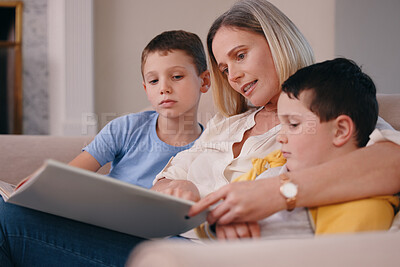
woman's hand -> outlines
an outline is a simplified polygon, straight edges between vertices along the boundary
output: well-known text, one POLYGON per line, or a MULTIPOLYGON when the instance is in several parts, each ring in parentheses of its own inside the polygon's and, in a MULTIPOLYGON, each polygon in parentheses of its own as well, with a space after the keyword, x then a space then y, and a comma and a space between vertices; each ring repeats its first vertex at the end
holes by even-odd
POLYGON ((280 184, 278 176, 273 178, 263 179, 254 181, 231 183, 210 194, 191 207, 188 214, 190 216, 194 216, 214 204, 221 200, 224 200, 214 208, 208 215, 207 220, 210 225, 215 223, 222 224, 227 224, 235 222, 245 222, 258 221, 286 208, 286 204, 285 199, 280 195, 279 188, 280 184))
POLYGON ((163 178, 156 182, 156 184, 150 189, 152 190, 184 199, 190 200, 196 202, 200 199, 200 195, 198 190, 196 186, 191 182, 186 180, 174 180, 163 178))
POLYGON ((217 238, 221 240, 232 240, 244 238, 259 238, 260 236, 260 227, 258 223, 256 222, 249 222, 245 223, 234 223, 225 225, 221 225, 217 224, 216 226, 216 230, 217 238))

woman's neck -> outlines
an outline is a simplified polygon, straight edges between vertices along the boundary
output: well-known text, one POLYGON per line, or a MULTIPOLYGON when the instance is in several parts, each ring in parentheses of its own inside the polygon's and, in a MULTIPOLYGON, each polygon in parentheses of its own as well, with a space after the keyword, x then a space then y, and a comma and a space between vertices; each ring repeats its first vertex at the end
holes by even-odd
POLYGON ((270 101, 264 106, 264 110, 277 113, 277 105, 280 94, 275 95, 277 96, 272 97, 270 101))
POLYGON ((252 134, 250 135, 259 135, 263 134, 271 129, 280 123, 277 114, 277 109, 272 106, 266 106, 258 112, 255 116, 255 124, 253 128, 252 129, 252 134))
POLYGON ((277 104, 269 102, 269 103, 266 104, 263 109, 264 112, 272 112, 277 113, 277 104))

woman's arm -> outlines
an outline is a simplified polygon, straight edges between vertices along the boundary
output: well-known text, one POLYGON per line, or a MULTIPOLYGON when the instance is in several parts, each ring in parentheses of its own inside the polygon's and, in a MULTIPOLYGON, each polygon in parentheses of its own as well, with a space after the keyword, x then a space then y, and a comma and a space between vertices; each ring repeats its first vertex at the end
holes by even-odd
MULTIPOLYGON (((297 201, 296 206, 301 207, 311 207, 353 200, 380 195, 394 194, 400 191, 400 146, 390 142, 381 142, 352 152, 342 157, 311 168, 293 172, 287 174, 298 187, 297 201)), ((281 210, 286 209, 285 199, 279 193, 280 182, 278 177, 267 179, 262 179, 250 182, 232 183, 209 195, 193 206, 188 215, 193 216, 221 199, 225 200, 209 214, 208 220, 210 224, 216 223, 225 224, 232 222, 256 221, 269 216, 281 210)))
POLYGON ((400 190, 400 145, 390 142, 382 142, 357 150, 337 159, 304 171, 294 172, 289 174, 293 181, 301 183, 302 187, 299 192, 297 205, 307 207, 318 206, 375 196, 397 194, 400 190))

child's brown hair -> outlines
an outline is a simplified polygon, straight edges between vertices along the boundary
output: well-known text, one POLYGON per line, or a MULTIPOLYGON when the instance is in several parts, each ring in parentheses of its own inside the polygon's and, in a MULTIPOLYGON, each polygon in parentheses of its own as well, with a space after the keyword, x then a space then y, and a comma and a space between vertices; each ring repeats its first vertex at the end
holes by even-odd
POLYGON ((141 65, 142 77, 143 75, 143 68, 149 54, 156 52, 165 53, 165 54, 174 50, 178 50, 183 51, 192 58, 198 74, 199 75, 207 70, 207 64, 205 52, 203 45, 201 40, 196 34, 181 30, 174 30, 172 31, 167 31, 163 32, 152 39, 143 50, 141 58, 141 65))

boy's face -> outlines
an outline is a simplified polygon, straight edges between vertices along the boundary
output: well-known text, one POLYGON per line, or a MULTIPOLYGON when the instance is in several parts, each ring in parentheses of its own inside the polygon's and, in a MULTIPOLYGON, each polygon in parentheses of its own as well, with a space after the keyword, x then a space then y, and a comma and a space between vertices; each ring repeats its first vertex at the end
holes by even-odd
POLYGON ((291 99, 285 92, 281 94, 278 101, 278 115, 282 127, 276 140, 281 143, 283 156, 287 159, 287 168, 291 171, 298 170, 317 165, 332 159, 335 152, 335 147, 332 141, 335 134, 334 121, 325 122, 321 123, 317 115, 310 111, 305 104, 309 98, 310 91, 303 91, 300 95, 300 100, 295 98, 291 99))
POLYGON ((207 92, 209 84, 208 70, 199 76, 192 59, 184 51, 176 50, 166 53, 154 52, 149 54, 143 68, 143 76, 144 78, 143 85, 149 100, 154 109, 163 117, 172 118, 176 118, 187 115, 192 116, 196 116, 198 104, 201 92, 207 92))

